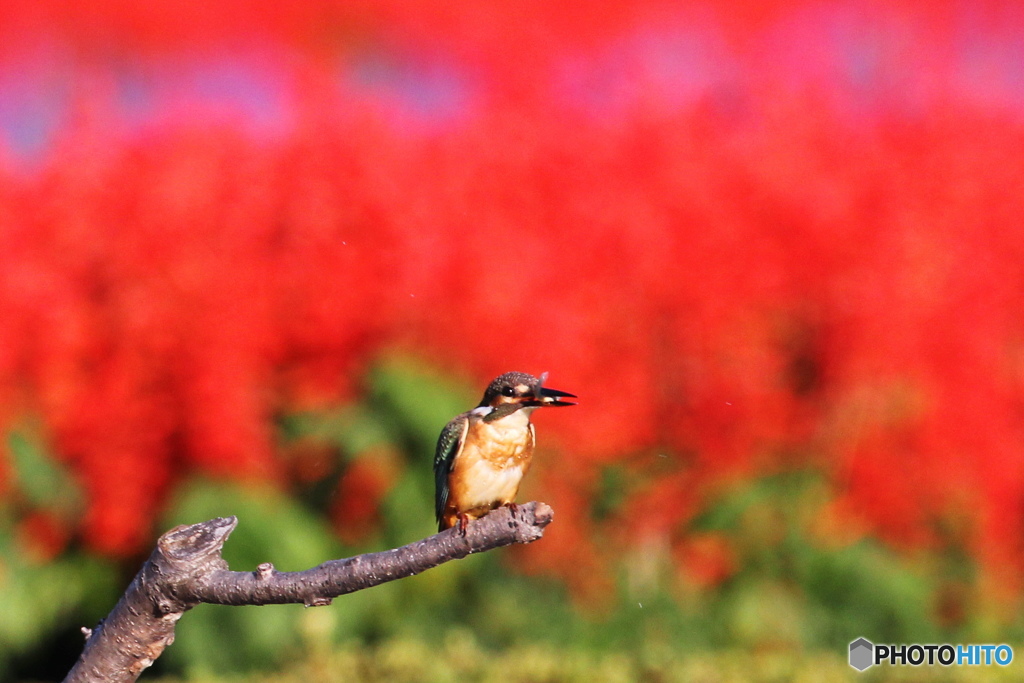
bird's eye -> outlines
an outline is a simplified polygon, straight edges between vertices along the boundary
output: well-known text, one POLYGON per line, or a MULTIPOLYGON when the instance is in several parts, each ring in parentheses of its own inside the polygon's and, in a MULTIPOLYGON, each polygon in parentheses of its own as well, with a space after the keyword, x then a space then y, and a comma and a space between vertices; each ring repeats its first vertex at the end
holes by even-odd
POLYGON ((508 397, 512 397, 515 393, 514 388, 510 386, 505 386, 507 387, 503 387, 501 392, 504 396, 508 397))

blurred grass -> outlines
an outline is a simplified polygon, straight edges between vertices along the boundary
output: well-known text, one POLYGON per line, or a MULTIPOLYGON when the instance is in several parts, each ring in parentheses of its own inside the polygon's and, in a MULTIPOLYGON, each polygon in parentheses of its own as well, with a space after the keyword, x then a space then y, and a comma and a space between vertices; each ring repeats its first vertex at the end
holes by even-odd
POLYGON ((757 652, 730 650, 693 653, 684 656, 668 648, 641 656, 629 651, 593 652, 563 648, 541 641, 498 652, 482 647, 470 631, 455 628, 438 647, 417 639, 397 638, 371 646, 350 644, 328 651, 313 653, 275 672, 257 675, 189 678, 158 678, 165 683, 186 679, 192 683, 288 683, 301 681, 305 683, 418 683, 426 681, 440 683, 577 683, 689 682, 700 683, 825 683, 855 681, 859 683, 941 681, 970 683, 983 681, 1020 679, 1017 667, 877 667, 860 674, 848 666, 844 656, 833 652, 788 650, 757 652))

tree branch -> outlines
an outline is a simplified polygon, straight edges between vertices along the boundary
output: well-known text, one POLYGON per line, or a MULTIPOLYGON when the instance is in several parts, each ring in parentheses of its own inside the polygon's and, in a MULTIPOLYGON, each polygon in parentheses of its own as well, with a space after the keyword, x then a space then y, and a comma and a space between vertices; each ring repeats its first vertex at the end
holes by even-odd
POLYGON ((82 629, 88 635, 84 651, 65 679, 65 683, 101 681, 132 682, 173 642, 175 624, 185 612, 200 603, 243 605, 299 603, 309 606, 329 605, 335 597, 413 575, 454 559, 516 543, 530 543, 542 537, 544 528, 553 519, 553 510, 544 503, 534 502, 519 506, 515 513, 503 507, 469 524, 464 535, 454 528, 396 549, 326 562, 314 568, 297 572, 277 572, 270 563, 261 564, 254 572, 230 571, 220 552, 237 523, 236 517, 219 518, 189 526, 178 526, 165 534, 110 614, 94 630, 82 629))

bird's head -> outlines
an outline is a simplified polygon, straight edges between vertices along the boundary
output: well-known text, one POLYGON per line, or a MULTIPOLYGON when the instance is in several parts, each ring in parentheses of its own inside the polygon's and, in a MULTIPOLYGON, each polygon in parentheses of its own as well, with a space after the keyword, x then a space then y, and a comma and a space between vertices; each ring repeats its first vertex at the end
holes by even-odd
POLYGON ((577 405, 575 402, 559 400, 565 398, 577 398, 573 394, 549 388, 543 386, 547 376, 546 372, 539 377, 520 372, 508 372, 494 379, 487 388, 479 406, 497 409, 505 406, 505 410, 520 408, 553 407, 577 405))

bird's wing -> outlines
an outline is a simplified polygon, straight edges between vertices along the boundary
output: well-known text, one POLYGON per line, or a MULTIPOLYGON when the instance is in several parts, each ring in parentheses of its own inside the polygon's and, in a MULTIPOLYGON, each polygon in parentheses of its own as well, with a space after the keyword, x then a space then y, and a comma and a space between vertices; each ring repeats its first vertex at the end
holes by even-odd
POLYGON ((456 458, 461 451, 468 431, 469 421, 467 414, 463 414, 457 417, 447 424, 440 434, 436 448, 434 462, 435 484, 435 514, 439 523, 449 497, 448 477, 456 458))

